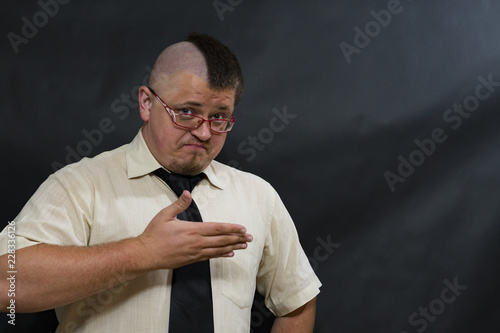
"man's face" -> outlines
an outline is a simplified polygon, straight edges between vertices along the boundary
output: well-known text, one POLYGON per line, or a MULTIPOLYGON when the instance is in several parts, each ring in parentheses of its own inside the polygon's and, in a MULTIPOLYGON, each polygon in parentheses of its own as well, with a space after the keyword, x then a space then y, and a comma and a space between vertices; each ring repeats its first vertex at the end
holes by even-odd
MULTIPOLYGON (((197 174, 204 170, 219 153, 224 144, 227 133, 221 134, 211 132, 208 123, 204 122, 199 128, 192 130, 183 129, 174 124, 171 117, 163 106, 146 87, 141 87, 139 94, 141 105, 141 117, 145 122, 143 129, 143 136, 151 152, 161 165, 173 172, 186 175, 192 175, 197 174)), ((235 89, 216 91, 209 88, 207 81, 188 71, 177 72, 154 87, 156 93, 166 104, 176 111, 190 112, 205 119, 211 119, 221 114, 227 119, 233 113, 235 89)))

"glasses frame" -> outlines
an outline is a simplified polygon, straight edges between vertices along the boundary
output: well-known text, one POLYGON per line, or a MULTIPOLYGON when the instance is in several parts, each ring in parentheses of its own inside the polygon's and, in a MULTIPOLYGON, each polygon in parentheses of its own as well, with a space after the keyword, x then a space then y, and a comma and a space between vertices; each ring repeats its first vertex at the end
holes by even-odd
POLYGON ((181 125, 176 121, 175 116, 180 114, 179 113, 166 104, 155 92, 151 87, 147 87, 159 101, 163 105, 167 112, 171 117, 174 124, 184 129, 190 130, 194 130, 198 128, 205 122, 209 122, 209 128, 212 132, 217 133, 224 134, 222 133, 227 133, 232 130, 235 122, 233 113, 229 119, 205 119, 199 116, 193 114, 189 116, 201 119, 201 122, 195 127, 189 127, 181 125), (229 122, 230 126, 229 130, 223 131, 217 131, 212 128, 212 122, 217 121, 222 121, 229 122))

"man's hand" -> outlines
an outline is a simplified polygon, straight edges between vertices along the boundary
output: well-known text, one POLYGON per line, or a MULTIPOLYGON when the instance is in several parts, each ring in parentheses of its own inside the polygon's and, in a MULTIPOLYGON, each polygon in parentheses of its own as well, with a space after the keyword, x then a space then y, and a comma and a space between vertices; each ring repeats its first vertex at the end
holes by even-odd
POLYGON ((195 223, 178 220, 176 216, 188 208, 192 200, 191 194, 185 190, 178 200, 162 210, 155 216, 141 235, 137 237, 144 248, 141 254, 147 259, 146 265, 153 269, 167 269, 175 268, 199 261, 220 257, 230 257, 234 255, 234 250, 245 249, 248 242, 252 242, 252 237, 243 226, 236 224, 211 222, 195 223))
MULTIPOLYGON (((16 281, 22 288, 16 289, 16 309, 20 312, 29 312, 40 311, 65 305, 132 279, 156 269, 179 267, 197 261, 218 257, 231 257, 236 249, 244 249, 251 238, 243 226, 229 223, 196 223, 177 220, 175 216, 186 209, 192 200, 189 192, 185 191, 179 200, 159 212, 153 219, 141 235, 115 242, 92 246, 61 246, 45 244, 34 245, 17 250, 16 255, 18 270, 16 281)), ((0 275, 0 311, 4 311, 9 304, 7 295, 8 285, 6 270, 1 270, 0 275)), ((0 267, 7 267, 7 254, 0 256, 0 267)))

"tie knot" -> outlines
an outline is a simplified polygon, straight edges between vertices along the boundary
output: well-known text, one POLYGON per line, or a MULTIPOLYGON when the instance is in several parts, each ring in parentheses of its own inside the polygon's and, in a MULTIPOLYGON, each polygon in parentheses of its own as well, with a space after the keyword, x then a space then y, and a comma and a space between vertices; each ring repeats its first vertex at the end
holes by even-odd
POLYGON ((152 172, 154 174, 167 183, 177 196, 180 196, 185 189, 191 192, 203 177, 203 173, 194 176, 190 176, 182 175, 171 172, 169 172, 162 168, 160 168, 152 172))

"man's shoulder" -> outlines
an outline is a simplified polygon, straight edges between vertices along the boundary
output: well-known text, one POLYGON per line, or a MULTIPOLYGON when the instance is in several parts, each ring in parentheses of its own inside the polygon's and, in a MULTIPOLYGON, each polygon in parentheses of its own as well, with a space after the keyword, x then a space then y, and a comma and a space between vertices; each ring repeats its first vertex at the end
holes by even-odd
POLYGON ((235 168, 231 166, 222 163, 214 160, 211 164, 212 167, 217 176, 221 178, 222 182, 226 178, 230 181, 232 185, 238 184, 242 184, 244 186, 256 186, 264 188, 271 190, 274 190, 270 183, 261 177, 255 174, 235 168))
POLYGON ((65 166, 57 171, 54 175, 61 177, 65 177, 84 174, 90 176, 103 173, 112 172, 116 172, 121 169, 125 170, 126 166, 126 162, 125 153, 129 144, 126 144, 111 150, 102 152, 93 157, 84 157, 79 161, 65 166))

